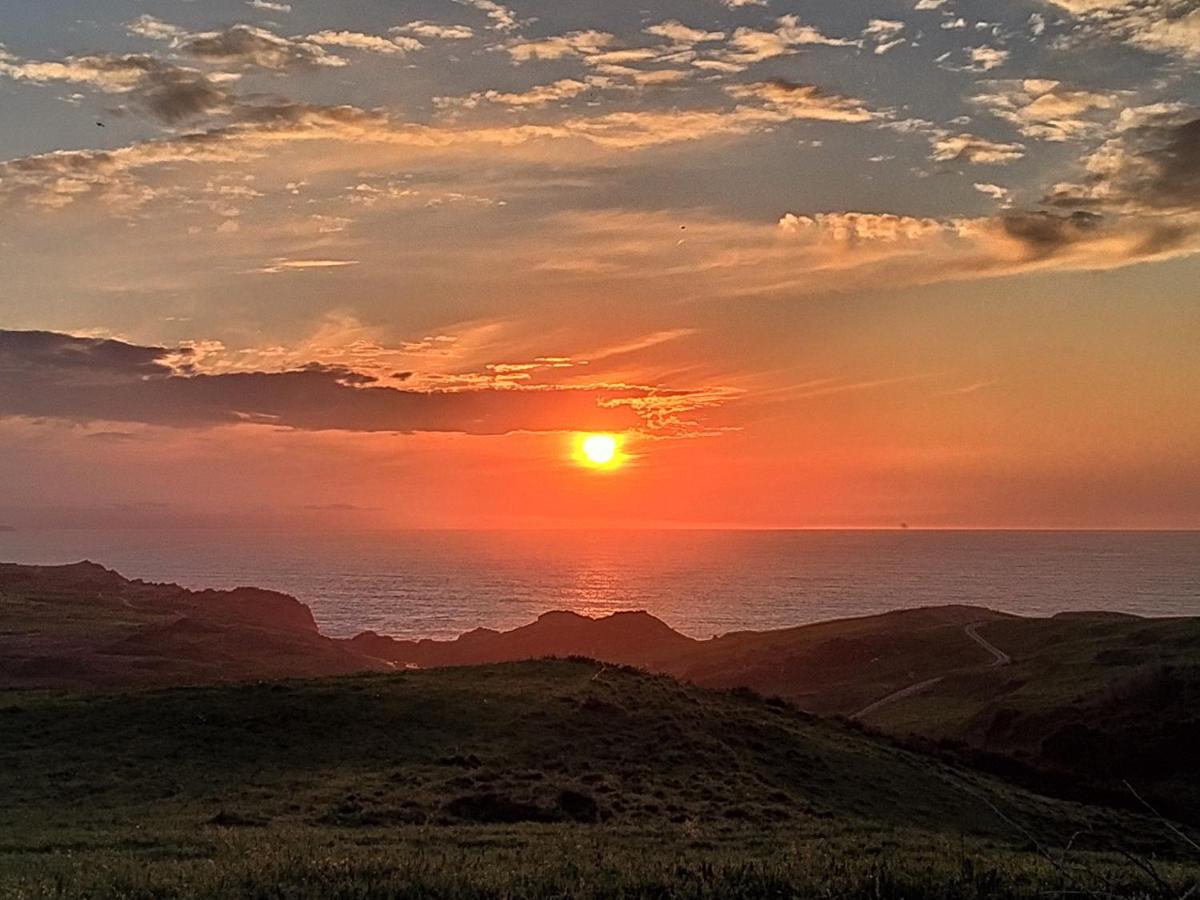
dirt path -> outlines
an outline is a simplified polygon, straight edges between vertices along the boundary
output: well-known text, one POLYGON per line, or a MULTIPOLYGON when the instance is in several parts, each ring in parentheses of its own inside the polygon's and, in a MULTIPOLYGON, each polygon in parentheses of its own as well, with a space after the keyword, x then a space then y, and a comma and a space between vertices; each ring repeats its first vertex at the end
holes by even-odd
POLYGON ((966 626, 964 629, 965 634, 994 656, 992 668, 1006 666, 1012 662, 1012 658, 977 633, 980 622, 966 626))
POLYGON ((883 707, 898 701, 925 691, 942 681, 942 677, 940 676, 929 680, 915 684, 888 695, 872 703, 853 714, 850 718, 855 720, 863 718, 883 707))
MULTIPOLYGON (((851 715, 850 718, 856 720, 864 718, 884 707, 896 702, 921 693, 931 688, 940 682, 944 676, 940 676, 911 685, 875 701, 851 715)), ((1012 658, 977 633, 977 629, 981 623, 974 623, 964 627, 964 634, 992 655, 993 659, 990 667, 995 668, 1005 666, 1012 662, 1012 658)))

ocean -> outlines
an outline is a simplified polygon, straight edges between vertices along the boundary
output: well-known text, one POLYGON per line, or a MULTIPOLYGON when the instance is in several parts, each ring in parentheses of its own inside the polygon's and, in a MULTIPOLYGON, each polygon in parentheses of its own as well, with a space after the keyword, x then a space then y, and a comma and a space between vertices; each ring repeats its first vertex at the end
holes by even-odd
POLYGON ((1075 610, 1108 610, 1155 616, 1200 615, 1200 532, 771 531, 577 532, 422 532, 337 534, 198 531, 32 530, 0 534, 0 561, 49 564, 91 559, 133 578, 174 582, 194 588, 252 585, 291 593, 309 605, 324 633, 345 637, 369 629, 398 636, 447 638, 477 627, 509 628, 528 623, 547 610, 568 609, 592 616, 644 608, 686 634, 703 638, 730 631, 771 629, 908 607, 962 602, 1032 616, 1075 610))

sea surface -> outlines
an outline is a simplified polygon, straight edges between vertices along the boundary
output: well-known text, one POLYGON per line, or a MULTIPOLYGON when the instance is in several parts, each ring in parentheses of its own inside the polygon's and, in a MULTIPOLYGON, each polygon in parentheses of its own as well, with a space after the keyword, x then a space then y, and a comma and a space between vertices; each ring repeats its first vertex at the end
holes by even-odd
POLYGON ((646 609, 688 635, 704 637, 736 630, 770 629, 907 607, 956 603, 980 605, 1020 614, 1043 615, 1072 610, 1105 610, 1157 616, 1200 615, 1200 532, 690 531, 658 532, 415 532, 322 535, 206 531, 34 530, 0 534, 0 561, 49 564, 91 559, 133 578, 174 582, 193 588, 251 585, 288 592, 310 605, 324 633, 343 637, 368 629, 404 637, 452 637, 476 627, 509 628, 528 623, 547 610, 567 609, 594 616, 621 610, 646 609))

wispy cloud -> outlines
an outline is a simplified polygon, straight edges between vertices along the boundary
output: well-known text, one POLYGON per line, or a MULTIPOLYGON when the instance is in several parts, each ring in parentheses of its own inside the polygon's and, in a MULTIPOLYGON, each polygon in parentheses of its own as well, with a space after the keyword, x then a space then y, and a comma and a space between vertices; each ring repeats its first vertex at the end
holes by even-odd
POLYGON ((357 265, 359 261, 342 259, 277 259, 254 271, 262 273, 277 274, 288 272, 302 272, 315 270, 336 269, 357 265))

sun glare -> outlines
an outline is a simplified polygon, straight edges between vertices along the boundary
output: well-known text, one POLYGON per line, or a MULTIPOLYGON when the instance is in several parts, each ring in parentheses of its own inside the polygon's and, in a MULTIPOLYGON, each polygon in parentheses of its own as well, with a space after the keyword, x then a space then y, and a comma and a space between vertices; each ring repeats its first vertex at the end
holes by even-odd
POLYGON ((612 468, 620 464, 622 457, 620 453, 620 445, 617 436, 610 434, 584 434, 577 439, 577 458, 582 464, 596 468, 612 468))

